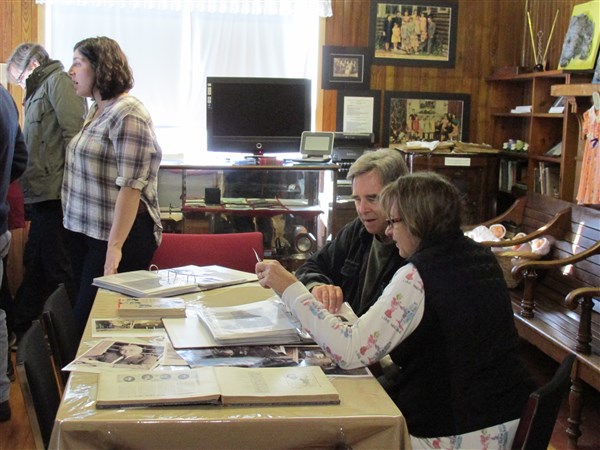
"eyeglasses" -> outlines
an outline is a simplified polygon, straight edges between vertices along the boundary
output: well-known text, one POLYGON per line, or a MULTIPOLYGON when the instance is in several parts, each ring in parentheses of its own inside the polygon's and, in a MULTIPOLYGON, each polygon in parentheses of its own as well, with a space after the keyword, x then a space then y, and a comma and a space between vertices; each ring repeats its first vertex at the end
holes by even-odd
POLYGON ((396 223, 399 223, 403 221, 403 219, 401 218, 389 218, 385 220, 387 221, 386 222, 388 227, 394 227, 392 226, 396 223))

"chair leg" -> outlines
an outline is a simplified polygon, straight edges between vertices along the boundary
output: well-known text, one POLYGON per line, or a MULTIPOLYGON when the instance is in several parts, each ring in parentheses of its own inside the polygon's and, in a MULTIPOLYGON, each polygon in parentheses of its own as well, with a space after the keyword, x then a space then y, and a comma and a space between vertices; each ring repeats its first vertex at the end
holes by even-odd
POLYGON ((568 426, 566 431, 568 436, 568 449, 577 449, 578 445, 577 442, 582 433, 580 429, 583 404, 583 391, 584 387, 583 384, 579 378, 571 378, 572 383, 569 394, 569 416, 567 420, 568 426))

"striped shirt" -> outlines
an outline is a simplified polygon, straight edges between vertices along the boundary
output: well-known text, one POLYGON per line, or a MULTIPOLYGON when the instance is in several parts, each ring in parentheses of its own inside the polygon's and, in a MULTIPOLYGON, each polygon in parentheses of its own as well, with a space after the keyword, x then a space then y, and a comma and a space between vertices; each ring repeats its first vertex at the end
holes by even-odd
POLYGON ((96 119, 92 120, 97 109, 96 103, 91 107, 81 131, 70 141, 67 150, 62 196, 65 228, 107 242, 112 224, 117 196, 121 187, 128 187, 141 190, 141 199, 145 204, 155 224, 154 233, 157 244, 160 243, 162 230, 157 192, 157 178, 162 152, 155 135, 151 118, 147 110, 139 100, 129 95, 114 99, 96 119))

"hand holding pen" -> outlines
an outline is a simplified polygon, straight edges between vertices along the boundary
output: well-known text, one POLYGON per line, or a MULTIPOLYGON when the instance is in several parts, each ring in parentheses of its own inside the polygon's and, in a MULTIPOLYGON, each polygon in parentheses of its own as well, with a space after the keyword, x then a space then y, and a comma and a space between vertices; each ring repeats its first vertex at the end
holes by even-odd
POLYGON ((261 286, 272 289, 280 296, 282 295, 286 288, 297 281, 296 277, 288 271, 276 260, 262 261, 255 249, 254 251, 257 259, 256 270, 257 277, 261 286))

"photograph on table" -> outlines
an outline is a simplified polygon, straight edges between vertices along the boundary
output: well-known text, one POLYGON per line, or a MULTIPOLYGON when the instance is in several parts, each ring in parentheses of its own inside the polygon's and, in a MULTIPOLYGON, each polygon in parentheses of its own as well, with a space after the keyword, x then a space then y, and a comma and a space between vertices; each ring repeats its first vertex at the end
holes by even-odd
POLYGON ((384 103, 384 121, 383 146, 391 146, 397 144, 404 144, 410 141, 467 141, 469 133, 469 122, 470 96, 466 94, 435 93, 395 92, 386 92, 384 103))
POLYGON ((165 350, 164 346, 140 341, 112 340, 104 339, 78 357, 63 369, 67 371, 77 371, 98 373, 109 368, 120 369, 129 369, 150 370, 156 367, 162 358, 165 350))
POLYGON ((433 1, 393 2, 385 2, 373 1, 371 5, 370 22, 369 48, 373 64, 436 67, 447 68, 454 67, 457 38, 458 3, 453 1, 433 1))
POLYGON ((335 46, 323 46, 322 81, 322 89, 368 89, 370 82, 370 61, 368 48, 358 48, 335 46))
POLYGON ((567 31, 563 43, 562 50, 559 61, 558 69, 575 70, 593 70, 600 46, 600 0, 594 0, 582 4, 574 5, 571 17, 567 31))

